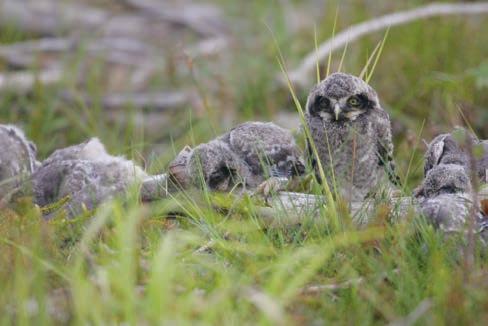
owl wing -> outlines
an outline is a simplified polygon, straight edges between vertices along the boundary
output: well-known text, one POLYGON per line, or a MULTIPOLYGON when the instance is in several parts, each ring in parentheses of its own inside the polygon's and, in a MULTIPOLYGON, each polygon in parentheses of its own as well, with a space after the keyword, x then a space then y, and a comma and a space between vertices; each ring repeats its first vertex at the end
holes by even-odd
POLYGON ((379 160, 379 165, 384 167, 389 179, 393 184, 397 186, 401 186, 400 179, 396 173, 396 169, 395 164, 393 157, 393 146, 390 120, 388 114, 384 111, 380 111, 380 114, 378 118, 377 131, 377 153, 379 160))

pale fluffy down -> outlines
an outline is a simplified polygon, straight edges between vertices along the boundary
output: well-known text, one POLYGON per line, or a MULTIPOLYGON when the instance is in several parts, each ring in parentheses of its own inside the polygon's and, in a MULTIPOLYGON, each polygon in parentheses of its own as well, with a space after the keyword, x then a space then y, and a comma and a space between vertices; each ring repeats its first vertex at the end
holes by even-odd
POLYGON ((84 206, 90 210, 113 196, 124 192, 128 186, 136 182, 141 182, 147 175, 141 168, 125 158, 113 156, 107 153, 102 143, 95 137, 83 143, 57 150, 43 162, 41 166, 32 176, 33 187, 36 203, 42 207, 59 201, 64 198, 69 199, 64 207, 70 217, 81 213, 84 206))
POLYGON ((25 178, 35 171, 39 164, 36 159, 36 145, 27 139, 22 130, 12 125, 0 125, 0 199, 22 183, 25 178))

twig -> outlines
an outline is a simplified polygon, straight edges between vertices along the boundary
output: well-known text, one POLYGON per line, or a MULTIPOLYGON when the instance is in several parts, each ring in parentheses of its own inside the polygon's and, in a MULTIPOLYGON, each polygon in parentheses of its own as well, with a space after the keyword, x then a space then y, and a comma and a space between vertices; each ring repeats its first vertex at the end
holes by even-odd
POLYGON ((30 67, 35 63, 36 56, 39 54, 63 52, 73 49, 76 43, 74 39, 66 38, 56 38, 43 38, 36 40, 32 40, 6 45, 0 46, 0 57, 5 60, 9 64, 14 66, 23 68, 30 67))
MULTIPOLYGON (((331 53, 351 43, 365 35, 390 27, 405 24, 417 20, 436 16, 455 15, 475 15, 488 13, 488 3, 485 2, 481 3, 457 3, 447 4, 435 3, 409 10, 385 15, 351 26, 320 45, 318 49, 311 52, 305 57, 296 69, 289 72, 290 80, 300 86, 308 86, 314 78, 310 78, 309 73, 314 69, 317 62, 320 62, 331 53)), ((284 81, 280 75, 280 79, 283 83, 284 81)))
MULTIPOLYGON (((297 212, 297 214, 301 215, 305 212, 315 209, 316 210, 326 204, 326 198, 322 196, 301 193, 281 192, 279 195, 271 199, 269 203, 272 207, 280 209, 286 212, 297 212)), ((396 211, 396 215, 401 216, 405 215, 411 207, 416 209, 417 201, 414 197, 399 197, 390 199, 390 204, 392 207, 392 211, 396 211)), ((362 202, 351 202, 351 214, 354 216, 361 212, 372 213, 376 206, 374 200, 370 199, 362 202)))
POLYGON ((13 24, 17 27, 27 32, 43 36, 51 36, 58 35, 64 31, 69 30, 74 30, 78 32, 92 30, 97 28, 106 22, 110 15, 106 12, 100 9, 64 1, 42 0, 33 0, 29 1, 23 0, 4 0, 0 2, 0 25, 7 26, 13 24))
MULTIPOLYGON (((129 93, 118 93, 106 94, 101 100, 102 107, 107 110, 115 110, 120 109, 127 105, 133 106, 133 107, 150 111, 156 111, 158 112, 172 110, 179 108, 192 102, 195 97, 190 92, 178 91, 173 92, 151 92, 129 93)), ((82 101, 85 105, 90 106, 93 104, 93 100, 89 96, 81 94, 74 94, 70 92, 64 92, 62 95, 63 99, 69 102, 77 102, 82 101)))
POLYGON ((57 83, 61 81, 63 77, 63 73, 62 70, 56 67, 54 67, 38 72, 38 73, 26 71, 16 72, 14 73, 0 74, 0 91, 9 90, 9 89, 14 90, 17 92, 24 93, 30 91, 34 86, 37 82, 45 85, 49 85, 57 83))
POLYGON ((141 200, 146 202, 164 198, 168 196, 169 190, 169 180, 167 174, 163 174, 159 175, 156 175, 148 177, 142 182, 140 193, 141 200))
POLYGON ((165 2, 149 0, 122 0, 126 5, 139 10, 149 15, 155 16, 160 19, 165 20, 174 24, 185 26, 191 29, 198 34, 205 37, 212 37, 222 35, 222 31, 226 29, 221 19, 220 12, 217 7, 209 5, 186 5, 182 8, 170 8, 165 2))
POLYGON ((228 46, 229 40, 224 37, 217 37, 205 39, 192 46, 188 47, 184 52, 185 52, 192 57, 205 57, 213 55, 220 53, 228 46))
POLYGON ((193 254, 198 254, 207 253, 211 251, 213 246, 216 244, 216 240, 215 239, 211 239, 213 240, 210 240, 204 245, 200 247, 193 252, 193 254))
MULTIPOLYGON (((282 192, 268 200, 269 207, 256 207, 255 211, 264 227, 274 228, 302 223, 305 216, 318 216, 320 207, 326 204, 326 199, 322 196, 309 194, 288 192, 282 192)), ((178 191, 179 187, 173 187, 167 176, 163 175, 150 177, 142 183, 141 196, 144 201, 154 201, 168 196, 168 194, 178 191)), ((399 197, 390 199, 391 212, 394 220, 398 220, 406 215, 411 210, 418 211, 419 207, 416 198, 412 197, 399 197)), ((351 205, 351 214, 354 216, 363 211, 367 215, 372 213, 376 207, 374 200, 367 200, 363 202, 353 202, 351 205)), ((479 192, 478 197, 479 201, 488 199, 488 187, 479 192)), ((356 219, 356 222, 360 223, 362 222, 356 219)))
POLYGON ((15 66, 24 67, 29 67, 33 65, 37 56, 51 53, 56 54, 60 53, 73 52, 81 50, 93 56, 101 56, 108 62, 134 66, 147 65, 148 62, 156 61, 157 51, 151 46, 145 43, 130 37, 104 37, 93 39, 86 39, 82 41, 77 38, 56 38, 43 38, 36 40, 32 40, 6 45, 0 46, 0 56, 10 64, 15 66))

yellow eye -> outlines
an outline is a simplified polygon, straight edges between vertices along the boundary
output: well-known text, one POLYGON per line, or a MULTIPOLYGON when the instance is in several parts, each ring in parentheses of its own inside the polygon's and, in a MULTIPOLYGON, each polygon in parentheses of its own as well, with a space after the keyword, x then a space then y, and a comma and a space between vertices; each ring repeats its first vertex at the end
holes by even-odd
POLYGON ((360 105, 360 102, 358 98, 356 97, 352 97, 348 99, 348 104, 351 106, 356 107, 360 105))

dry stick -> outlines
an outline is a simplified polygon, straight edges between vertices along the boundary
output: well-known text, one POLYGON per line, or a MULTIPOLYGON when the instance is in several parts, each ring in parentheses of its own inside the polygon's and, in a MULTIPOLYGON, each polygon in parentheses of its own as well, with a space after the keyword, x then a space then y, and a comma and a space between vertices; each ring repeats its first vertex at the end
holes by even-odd
MULTIPOLYGON (((101 100, 101 105, 105 110, 114 111, 120 109, 128 105, 138 109, 143 109, 150 112, 162 112, 175 110, 189 104, 196 103, 196 95, 190 92, 180 91, 172 92, 151 92, 129 93, 111 93, 105 95, 101 100)), ((62 81, 63 73, 61 69, 57 68, 52 68, 37 72, 24 71, 4 74, 0 74, 0 91, 11 90, 17 93, 25 93, 31 91, 37 83, 44 85, 51 85, 62 81)), ((60 96, 64 100, 71 103, 78 103, 81 101, 88 106, 92 106, 93 100, 89 96, 81 94, 74 94, 70 92, 62 92, 60 96)))
POLYGON ((37 82, 44 85, 49 85, 57 83, 61 81, 63 77, 63 73, 61 69, 57 67, 53 67, 36 73, 36 72, 25 71, 17 72, 12 73, 0 74, 0 91, 9 90, 13 90, 21 93, 30 91, 34 86, 37 82))
POLYGON ((19 42, 12 44, 4 45, 0 46, 0 57, 9 64, 18 67, 31 67, 35 62, 37 54, 64 52, 73 49, 76 42, 74 39, 52 37, 54 38, 41 38, 41 39, 19 42))
MULTIPOLYGON (((313 79, 308 75, 314 68, 317 62, 324 60, 330 53, 339 49, 345 45, 354 41, 365 35, 393 26, 401 25, 413 21, 436 16, 455 15, 471 15, 484 14, 488 13, 488 3, 467 3, 445 4, 437 3, 431 4, 414 9, 385 15, 350 27, 320 45, 317 51, 313 51, 309 53, 295 70, 290 71, 289 76, 292 82, 296 83, 302 86, 307 86, 313 79)), ((283 77, 280 75, 280 79, 284 85, 283 77)))
POLYGON ((192 57, 205 57, 215 55, 220 53, 226 49, 229 44, 229 40, 225 37, 216 37, 212 38, 208 38, 201 41, 191 46, 184 50, 186 54, 192 57))
MULTIPOLYGON (((157 70, 156 63, 162 60, 159 53, 153 46, 130 37, 105 37, 82 41, 76 38, 56 38, 52 37, 0 46, 0 57, 10 65, 19 68, 29 68, 36 64, 36 60, 40 55, 47 54, 71 53, 81 50, 91 56, 102 58, 107 62, 128 66, 135 69, 130 81, 133 87, 138 88, 157 70), (79 47, 86 42, 86 46, 79 47)), ((195 100, 194 96, 182 96, 181 92, 171 92, 173 93, 125 94, 113 94, 106 97, 105 107, 120 107, 120 102, 134 102, 135 107, 146 106, 153 107, 157 110, 175 106, 174 102, 178 102, 177 106, 184 102, 186 104, 191 100, 195 100), (147 101, 141 100, 141 95, 148 96, 147 101), (169 95, 166 99, 162 97, 169 95)), ((228 46, 229 40, 223 36, 210 39, 203 40, 183 50, 187 54, 192 57, 209 56, 220 53, 228 46)), ((48 68, 53 64, 48 59, 47 64, 43 62, 44 67, 48 68)), ((68 94, 67 99, 71 99, 68 94)))
MULTIPOLYGON (((325 196, 300 193, 288 192, 281 192, 269 199, 267 203, 270 207, 256 207, 256 214, 265 227, 277 227, 285 225, 291 225, 304 222, 304 218, 312 213, 318 216, 319 210, 326 202, 325 196)), ((148 177, 143 183, 141 189, 141 196, 144 201, 154 201, 166 197, 175 190, 168 188, 169 184, 168 178, 166 174, 148 177)), ((412 197, 399 197, 390 199, 390 204, 395 217, 401 217, 405 215, 412 209, 418 211, 419 207, 416 198, 412 197)), ((374 200, 367 200, 363 202, 353 202, 351 205, 351 213, 353 216, 360 212, 372 212, 375 208, 375 204, 374 200)), ((484 200, 488 199, 488 187, 478 192, 478 200, 484 200)))
MULTIPOLYGON (((73 52, 80 49, 80 43, 88 43, 81 50, 91 55, 103 55, 107 61, 115 63, 122 64, 154 68, 154 64, 148 64, 152 61, 156 61, 160 60, 160 52, 151 45, 131 37, 105 37, 83 40, 83 42, 75 37, 70 38, 56 37, 24 41, 0 46, 0 57, 12 65, 23 67, 29 67, 34 64, 36 58, 39 54, 68 52, 73 52)), ((186 48, 182 51, 193 57, 208 56, 220 53, 228 46, 229 40, 224 37, 216 37, 202 40, 186 48)))
POLYGON ((4 55, 10 54, 14 55, 15 54, 27 52, 29 53, 36 52, 55 52, 66 51, 70 49, 75 45, 76 41, 74 38, 56 37, 45 37, 45 38, 23 41, 11 44, 5 45, 0 46, 0 54, 4 55))
POLYGON ((226 28, 220 17, 217 7, 205 6, 186 6, 180 10, 153 1, 141 0, 136 1, 126 0, 139 8, 146 8, 137 14, 115 15, 100 8, 51 0, 43 0, 41 5, 35 0, 28 1, 4 0, 0 3, 0 26, 9 26, 13 24, 18 28, 27 32, 43 36, 52 37, 39 42, 34 41, 26 47, 9 50, 4 47, 0 54, 14 65, 26 66, 26 62, 33 62, 33 53, 50 51, 54 50, 63 51, 70 48, 72 39, 53 38, 53 35, 59 35, 61 31, 67 31, 74 39, 82 35, 92 35, 95 29, 100 36, 95 41, 87 45, 87 51, 91 53, 107 52, 104 56, 107 60, 117 63, 144 66, 149 62, 160 61, 160 51, 154 50, 152 44, 141 41, 146 36, 144 31, 148 30, 148 18, 170 21, 194 30, 199 34, 210 36, 187 50, 192 56, 211 55, 218 53, 227 46, 228 41, 222 32, 226 28), (128 23, 134 27, 130 29, 137 34, 132 37, 114 37, 109 35, 114 31, 126 31, 128 23), (25 54, 24 58, 16 54, 25 54))
MULTIPOLYGON (((100 101, 102 107, 106 110, 115 110, 120 109, 127 105, 153 112, 163 112, 177 109, 189 104, 196 98, 196 95, 188 91, 176 91, 172 92, 169 91, 165 92, 150 92, 128 93, 109 93, 103 96, 100 101)), ((87 95, 68 92, 64 92, 60 95, 65 101, 70 102, 79 103, 80 101, 87 106, 91 106, 94 100, 87 95)))
POLYGON ((149 15, 155 16, 162 20, 165 20, 174 24, 185 26, 191 29, 198 34, 205 37, 212 37, 222 35, 222 31, 226 29, 221 19, 221 14, 217 7, 209 5, 187 5, 181 8, 171 7, 160 1, 148 0, 122 0, 126 5, 149 15))

